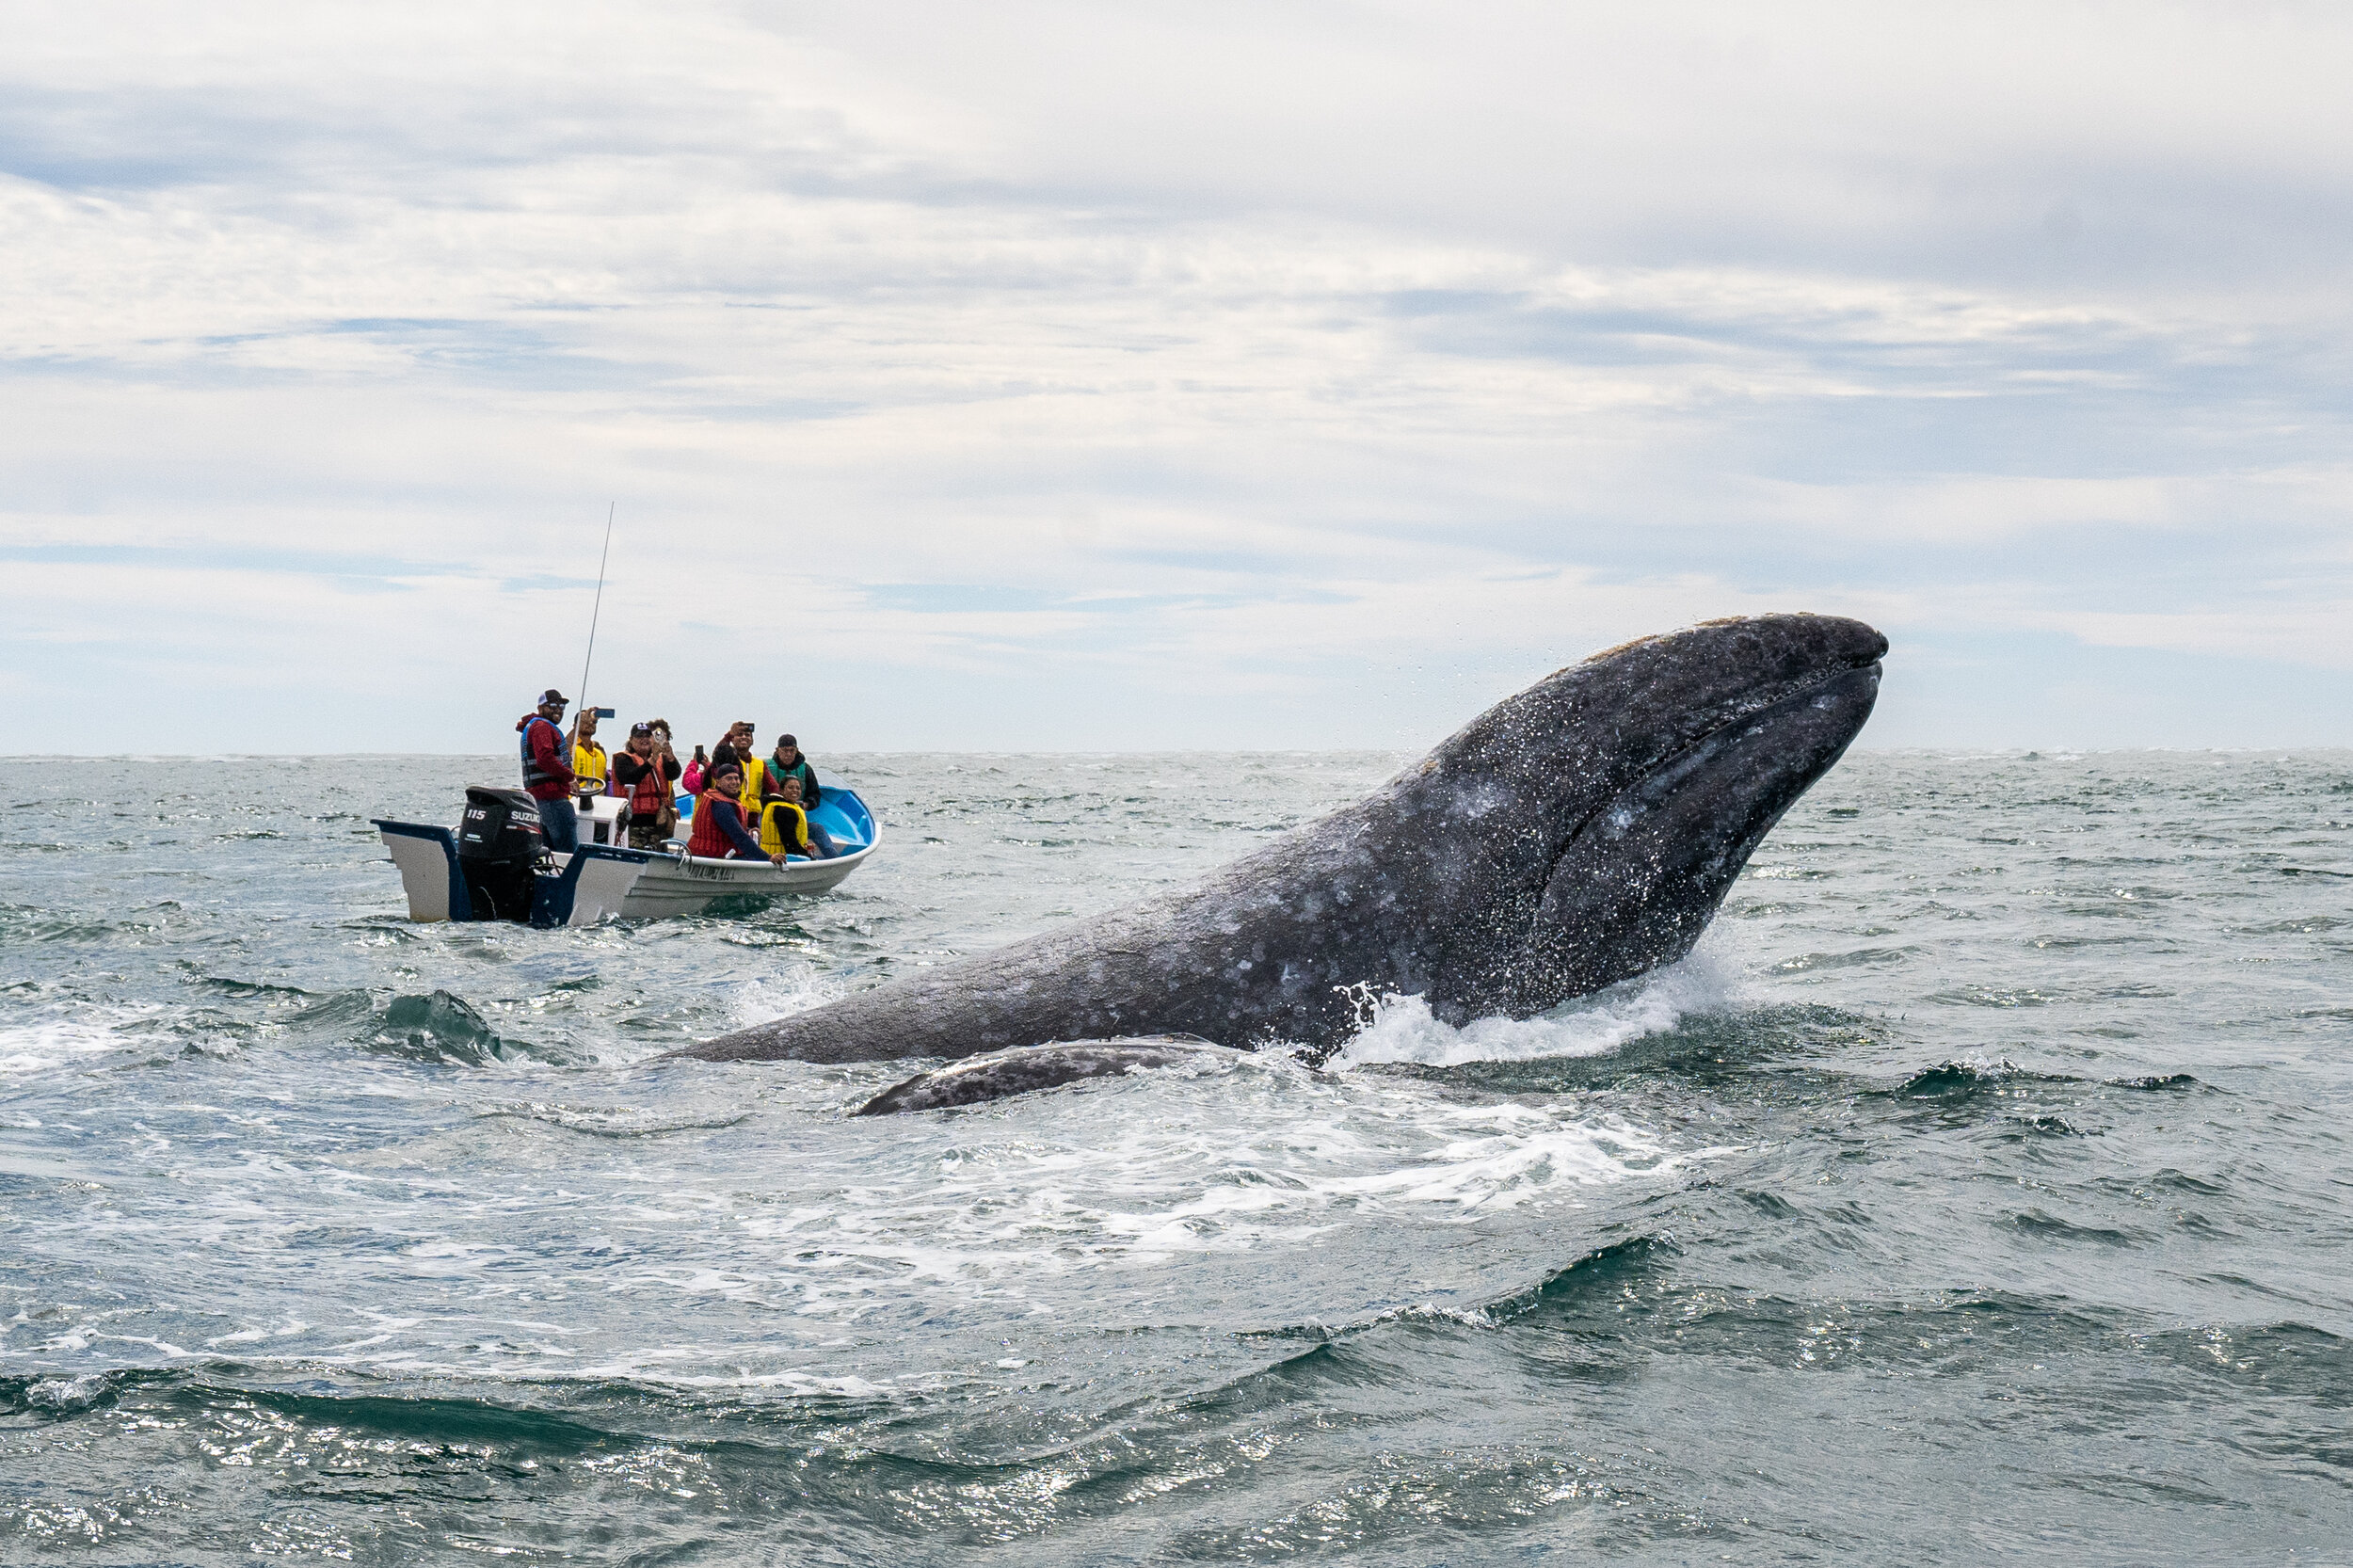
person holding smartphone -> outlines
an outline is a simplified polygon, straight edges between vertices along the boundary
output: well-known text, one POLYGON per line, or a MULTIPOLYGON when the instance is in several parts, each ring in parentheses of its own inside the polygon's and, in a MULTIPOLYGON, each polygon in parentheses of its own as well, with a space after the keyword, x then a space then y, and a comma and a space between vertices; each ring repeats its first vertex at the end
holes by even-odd
POLYGON ((672 788, 680 777, 680 766, 667 744, 667 737, 649 723, 632 725, 626 749, 613 759, 612 771, 615 788, 629 800, 629 846, 637 850, 660 850, 675 829, 678 822, 672 788))
POLYGON ((577 717, 571 738, 575 793, 583 798, 607 793, 609 764, 606 751, 595 739, 599 718, 612 716, 615 710, 584 708, 577 717))

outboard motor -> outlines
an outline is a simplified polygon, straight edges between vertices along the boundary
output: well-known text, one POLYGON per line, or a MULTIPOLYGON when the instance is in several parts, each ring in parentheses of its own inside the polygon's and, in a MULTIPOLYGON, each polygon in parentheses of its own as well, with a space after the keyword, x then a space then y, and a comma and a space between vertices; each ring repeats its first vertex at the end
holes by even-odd
POLYGON ((526 921, 532 916, 536 865, 544 854, 544 841, 535 802, 523 792, 468 787, 466 808, 456 836, 458 865, 477 917, 526 921))

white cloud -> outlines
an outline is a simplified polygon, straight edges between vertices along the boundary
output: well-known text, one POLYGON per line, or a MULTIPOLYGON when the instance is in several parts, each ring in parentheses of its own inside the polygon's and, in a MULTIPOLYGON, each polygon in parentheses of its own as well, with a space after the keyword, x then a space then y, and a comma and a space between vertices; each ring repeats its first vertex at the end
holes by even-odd
POLYGON ((157 679, 268 694, 270 744, 435 745, 452 726, 492 724, 576 632, 605 499, 621 503, 618 656, 682 681, 716 679, 704 627, 771 628, 817 647, 860 741, 906 745, 968 722, 1038 744, 1153 744, 1142 700, 1200 700, 1163 732, 1409 742, 1585 648, 1702 616, 1772 605, 1868 613, 1903 638, 2019 638, 2342 668, 2346 497, 2334 366, 2345 349, 2335 230, 2353 181, 2346 106, 2325 64, 2353 24, 2328 10, 2150 7, 2126 29, 2099 8, 1619 8, 1211 5, 1143 12, 1017 2, 976 9, 429 6, 352 14, 275 4, 36 8, 0 80, 0 556, 13 659, 35 659, 59 733, 157 679), (336 696, 378 693, 362 722, 336 696))

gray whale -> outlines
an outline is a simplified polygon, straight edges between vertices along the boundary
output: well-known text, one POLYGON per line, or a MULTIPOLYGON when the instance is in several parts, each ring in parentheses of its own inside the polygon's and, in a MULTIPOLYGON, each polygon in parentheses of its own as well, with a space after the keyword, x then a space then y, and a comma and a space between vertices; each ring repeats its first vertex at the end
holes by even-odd
POLYGON ((1319 1062, 1353 1035, 1372 995, 1419 994, 1441 1021, 1527 1016, 1681 957, 1692 948, 1761 838, 1860 731, 1875 701, 1886 639, 1861 621, 1803 614, 1721 619, 1625 644, 1551 675, 1490 710, 1362 801, 1289 832, 1195 885, 671 1053, 713 1061, 792 1059, 832 1063, 906 1057, 955 1058, 1056 1042, 1187 1033, 1242 1049, 1289 1045, 1319 1062))
POLYGON ((1084 1079, 1121 1076, 1132 1071, 1171 1066, 1220 1056, 1233 1058, 1232 1050, 1197 1037, 1154 1036, 1110 1041, 1082 1041, 988 1053, 909 1078, 874 1096, 853 1114, 875 1115, 973 1104, 1054 1087, 1084 1079))

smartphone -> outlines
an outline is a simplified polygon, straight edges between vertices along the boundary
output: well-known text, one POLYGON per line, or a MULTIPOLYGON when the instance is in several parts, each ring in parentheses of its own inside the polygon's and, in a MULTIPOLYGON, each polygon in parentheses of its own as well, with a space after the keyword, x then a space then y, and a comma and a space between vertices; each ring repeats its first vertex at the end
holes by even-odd
POLYGON ((616 710, 612 708, 600 707, 594 710, 595 714, 599 720, 609 720, 616 717, 616 710))

